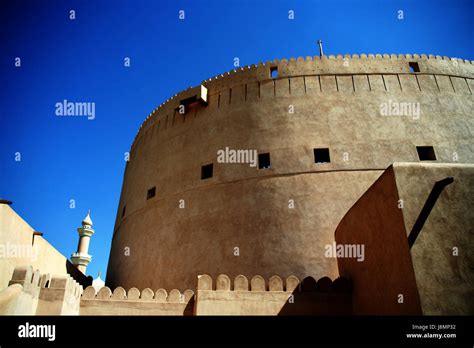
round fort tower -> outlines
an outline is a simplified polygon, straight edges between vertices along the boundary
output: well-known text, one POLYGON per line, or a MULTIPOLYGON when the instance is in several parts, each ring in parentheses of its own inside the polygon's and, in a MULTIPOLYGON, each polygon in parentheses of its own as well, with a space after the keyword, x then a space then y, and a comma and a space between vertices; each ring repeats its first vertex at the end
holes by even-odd
POLYGON ((334 232, 342 217, 388 166, 395 162, 416 162, 421 161, 474 163, 473 121, 474 62, 431 55, 354 55, 350 56, 311 57, 269 62, 244 68, 204 81, 201 85, 179 93, 155 109, 143 123, 132 145, 125 173, 114 231, 106 282, 108 286, 194 289, 199 274, 208 274, 213 278, 222 273, 232 277, 242 274, 248 277, 259 274, 268 279, 271 275, 307 277, 338 276, 337 259, 325 256, 325 246, 334 242, 334 232), (260 155, 260 165, 218 163, 218 151, 227 149, 254 150, 260 155))

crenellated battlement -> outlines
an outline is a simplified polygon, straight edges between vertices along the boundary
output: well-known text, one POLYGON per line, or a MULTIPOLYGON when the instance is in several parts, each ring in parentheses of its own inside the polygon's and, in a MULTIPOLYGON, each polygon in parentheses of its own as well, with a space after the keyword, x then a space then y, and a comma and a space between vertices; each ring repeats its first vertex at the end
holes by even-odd
MULTIPOLYGON (((415 54, 337 54, 339 55, 301 57, 269 61, 233 69, 225 73, 203 80, 201 84, 209 90, 210 104, 217 104, 217 110, 222 105, 242 102, 242 101, 263 99, 267 96, 278 96, 278 87, 290 85, 293 79, 296 95, 301 94, 299 90, 304 91, 302 94, 310 94, 317 89, 321 92, 358 92, 383 91, 390 92, 398 90, 402 92, 452 92, 472 94, 474 87, 474 61, 437 55, 415 54), (388 76, 389 81, 393 78, 399 81, 377 82, 373 86, 358 83, 353 81, 366 79, 370 76, 388 76), (342 79, 347 76, 353 80, 350 86, 344 86, 348 83, 342 79), (321 81, 327 76, 334 78, 336 82, 321 81), (417 71, 410 71, 410 64, 416 64, 417 71), (272 78, 271 73, 274 69, 279 75, 272 78), (438 77, 443 81, 432 81, 438 77), (341 80, 339 90, 338 76, 341 80), (446 82, 446 78, 454 81, 446 82), (459 83, 458 79, 465 79, 459 83)), ((156 122, 167 123, 165 128, 169 127, 169 119, 173 118, 173 126, 176 111, 180 104, 180 101, 196 94, 201 86, 195 86, 186 89, 172 96, 153 110, 141 125, 133 142, 132 150, 143 131, 148 131, 156 122)))
POLYGON ((229 276, 222 274, 217 277, 214 283, 212 278, 208 274, 198 275, 198 280, 197 291, 239 291, 262 292, 266 291, 271 292, 287 292, 291 293, 312 292, 350 292, 351 288, 350 281, 343 277, 336 278, 333 282, 329 277, 322 277, 317 281, 312 277, 305 277, 302 282, 295 276, 290 276, 284 279, 279 276, 275 275, 271 277, 267 280, 260 275, 255 275, 249 281, 247 277, 243 275, 236 276, 232 282, 229 276))
POLYGON ((212 278, 209 275, 205 274, 198 276, 198 283, 197 290, 200 291, 273 291, 287 291, 292 292, 298 287, 300 280, 294 276, 290 276, 285 279, 285 281, 280 277, 275 275, 268 279, 268 283, 261 275, 254 275, 249 282, 248 278, 243 275, 239 275, 234 278, 233 283, 227 275, 222 274, 217 277, 214 283, 212 278))
POLYGON ((141 291, 134 287, 130 288, 127 292, 123 287, 117 287, 112 292, 110 288, 105 286, 96 293, 95 289, 91 285, 84 290, 82 297, 83 300, 108 301, 133 301, 144 302, 149 301, 161 303, 188 303, 193 297, 195 293, 191 290, 186 290, 182 293, 177 289, 172 289, 169 293, 164 289, 159 289, 155 291, 149 288, 146 288, 141 291))
POLYGON ((149 288, 141 290, 135 287, 130 288, 127 292, 123 287, 117 287, 113 291, 108 287, 103 287, 97 292, 91 285, 85 289, 81 299, 81 315, 193 315, 194 293, 192 290, 186 290, 182 292, 177 289, 172 289, 169 293, 164 289, 159 289, 155 291, 149 288))
POLYGON ((196 315, 267 315, 322 314, 347 314, 351 312, 351 282, 342 276, 333 281, 328 277, 322 277, 317 281, 312 277, 307 277, 300 281, 296 276, 289 276, 284 280, 278 276, 272 276, 267 280, 258 274, 249 279, 243 275, 236 276, 232 282, 229 276, 222 274, 216 277, 215 281, 208 275, 199 275, 196 299, 196 315))
POLYGON ((0 314, 41 315, 75 315, 79 314, 79 304, 82 292, 82 286, 69 275, 61 275, 41 274, 39 270, 33 271, 33 266, 20 266, 15 268, 8 287, 0 293, 0 314))
POLYGON ((68 275, 61 275, 41 274, 39 270, 33 271, 33 267, 29 265, 30 266, 24 266, 16 267, 9 283, 9 286, 16 284, 22 285, 24 291, 29 293, 35 297, 41 297, 41 291, 49 291, 44 289, 62 289, 66 295, 78 300, 82 293, 82 287, 78 282, 68 275))

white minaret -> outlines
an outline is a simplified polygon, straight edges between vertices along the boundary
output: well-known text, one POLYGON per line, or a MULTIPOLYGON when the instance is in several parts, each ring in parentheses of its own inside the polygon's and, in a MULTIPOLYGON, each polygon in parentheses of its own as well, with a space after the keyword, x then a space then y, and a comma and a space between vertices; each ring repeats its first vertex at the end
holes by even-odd
POLYGON ((88 254, 88 250, 90 241, 90 237, 94 234, 94 230, 92 228, 93 223, 90 217, 90 209, 87 215, 82 222, 82 227, 77 229, 79 236, 79 241, 78 245, 77 252, 71 255, 71 260, 72 264, 76 266, 82 273, 86 274, 86 269, 91 260, 92 256, 88 254))

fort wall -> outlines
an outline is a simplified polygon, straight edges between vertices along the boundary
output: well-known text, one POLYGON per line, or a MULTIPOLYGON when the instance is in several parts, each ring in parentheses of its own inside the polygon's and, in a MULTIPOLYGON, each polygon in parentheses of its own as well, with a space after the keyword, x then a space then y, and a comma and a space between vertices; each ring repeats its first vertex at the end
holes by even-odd
POLYGON ((198 284, 196 300, 196 315, 347 315, 352 314, 350 285, 346 279, 340 277, 334 281, 327 277, 323 277, 317 282, 311 277, 307 277, 301 282, 297 277, 289 276, 284 280, 278 276, 272 276, 267 280, 259 275, 253 276, 250 281, 244 275, 239 275, 232 280, 226 275, 221 274, 215 280, 215 286, 210 275, 198 275, 198 284))
POLYGON ((147 287, 141 291, 134 287, 130 288, 127 292, 123 287, 118 287, 112 292, 109 287, 104 287, 99 290, 97 294, 93 286, 88 286, 82 295, 80 313, 82 315, 171 315, 176 316, 189 315, 193 315, 194 303, 194 292, 191 290, 186 290, 182 293, 177 289, 172 289, 169 293, 164 289, 161 288, 155 291, 147 287))
POLYGON ((195 274, 209 274, 212 278, 224 273, 233 278, 240 274, 261 274, 265 279, 277 273, 282 278, 290 275, 337 278, 338 274, 336 260, 324 257, 324 246, 333 242, 335 228, 346 212, 388 166, 397 161, 419 162, 416 146, 433 146, 438 163, 474 163, 473 146, 474 122, 472 117, 474 65, 469 61, 431 56, 355 56, 281 60, 244 68, 202 82, 208 90, 207 105, 197 103, 187 106, 184 116, 177 111, 182 101, 197 94, 200 87, 190 88, 169 99, 150 114, 141 127, 132 145, 130 161, 127 163, 115 227, 106 282, 110 286, 141 287, 192 288, 196 286, 195 274), (258 169, 245 164, 217 164, 217 150, 226 149, 251 149, 270 154, 270 169, 258 169), (392 103, 419 103, 420 116, 382 116, 381 105, 392 103), (328 148, 330 163, 315 163, 314 148, 328 148), (201 181, 201 167, 213 162, 213 176, 201 181), (410 72, 410 63, 417 63, 419 72, 410 72), (155 187, 155 195, 147 200, 147 192, 155 187), (271 78, 271 70, 277 68, 279 77, 271 78), (291 200, 296 208, 289 208, 291 200))
POLYGON ((323 277, 317 281, 311 277, 306 277, 301 281, 292 275, 284 279, 278 276, 272 276, 267 280, 258 274, 250 279, 240 274, 232 282, 227 275, 220 274, 214 281, 209 275, 198 275, 197 295, 193 290, 181 291, 175 288, 168 292, 162 288, 155 291, 147 287, 141 291, 133 286, 127 291, 122 287, 118 287, 112 292, 110 288, 103 287, 97 291, 91 285, 83 291, 81 286, 70 277, 41 274, 39 270, 33 271, 31 266, 16 268, 9 287, 0 292, 0 315, 156 315, 173 316, 208 315, 352 315, 351 291, 353 287, 348 279, 340 277, 333 281, 327 277, 323 277))

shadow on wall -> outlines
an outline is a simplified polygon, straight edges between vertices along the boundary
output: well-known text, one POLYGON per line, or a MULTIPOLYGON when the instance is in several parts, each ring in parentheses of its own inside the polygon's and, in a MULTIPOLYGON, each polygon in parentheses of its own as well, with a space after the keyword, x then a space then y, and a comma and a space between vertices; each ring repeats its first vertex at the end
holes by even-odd
POLYGON ((87 276, 85 275, 80 271, 68 260, 66 260, 66 269, 68 274, 81 285, 84 289, 88 286, 92 285, 93 280, 93 276, 87 276))
POLYGON ((192 298, 190 298, 183 312, 183 316, 194 316, 195 314, 195 297, 193 294, 192 298))
POLYGON ((344 277, 339 277, 333 281, 328 277, 323 277, 317 281, 312 277, 306 277, 293 292, 290 297, 281 310, 278 315, 352 315, 352 286, 349 280, 344 277))
POLYGON ((335 240, 338 245, 347 246, 364 246, 365 256, 363 263, 348 255, 337 258, 340 275, 351 279, 353 286, 353 309, 355 315, 422 315, 420 302, 402 211, 397 205, 399 198, 393 169, 391 165, 348 211, 339 224, 335 232, 335 240))

